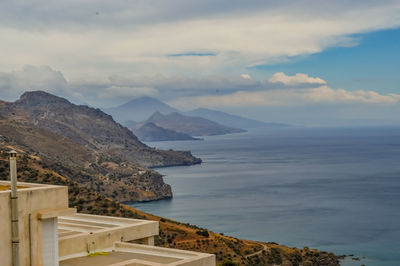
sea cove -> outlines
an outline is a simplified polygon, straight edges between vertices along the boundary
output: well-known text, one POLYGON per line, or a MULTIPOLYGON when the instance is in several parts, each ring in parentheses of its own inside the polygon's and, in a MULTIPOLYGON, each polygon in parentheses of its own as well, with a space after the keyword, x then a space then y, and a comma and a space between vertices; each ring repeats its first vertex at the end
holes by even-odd
POLYGON ((384 127, 373 128, 298 128, 249 130, 249 132, 222 136, 206 137, 205 141, 151 142, 147 145, 165 149, 191 150, 194 155, 203 159, 203 164, 185 167, 160 168, 156 170, 165 175, 165 182, 171 184, 174 195, 173 199, 131 205, 144 211, 207 228, 214 231, 241 238, 272 242, 299 247, 307 246, 341 254, 353 254, 362 261, 346 260, 345 265, 377 265, 392 266, 400 264, 400 205, 400 128, 384 127))

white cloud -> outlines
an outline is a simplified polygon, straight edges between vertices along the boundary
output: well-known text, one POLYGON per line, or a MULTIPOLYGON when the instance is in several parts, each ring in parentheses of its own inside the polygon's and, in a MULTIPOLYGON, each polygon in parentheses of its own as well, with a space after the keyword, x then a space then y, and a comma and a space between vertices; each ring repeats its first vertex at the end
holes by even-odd
POLYGON ((250 80, 252 79, 250 75, 248 74, 241 74, 241 76, 240 74, 241 78, 245 79, 250 80))
POLYGON ((358 90, 356 91, 347 91, 343 89, 339 89, 335 90, 330 88, 326 86, 323 86, 318 88, 314 88, 306 91, 302 97, 301 97, 305 103, 354 103, 377 104, 397 104, 400 99, 400 94, 393 94, 383 95, 373 91, 358 90))
POLYGON ((269 80, 269 82, 274 83, 282 83, 286 85, 291 85, 312 84, 320 84, 318 85, 326 84, 326 81, 320 78, 309 77, 308 75, 301 73, 297 73, 297 74, 293 76, 289 76, 284 73, 280 72, 278 72, 273 75, 269 80))
POLYGON ((397 104, 400 99, 400 94, 381 95, 373 91, 365 91, 361 90, 353 92, 340 89, 336 90, 326 87, 320 87, 301 91, 297 90, 284 90, 286 91, 277 90, 258 92, 251 92, 239 91, 231 94, 218 96, 203 96, 179 98, 168 103, 178 108, 189 109, 200 107, 218 108, 223 107, 246 107, 285 106, 298 106, 314 104, 346 104, 350 103, 373 104, 397 104))
POLYGON ((26 91, 35 90, 46 90, 55 93, 61 93, 66 90, 67 85, 67 81, 61 72, 54 70, 47 66, 42 66, 38 67, 32 66, 25 66, 22 70, 7 72, 0 72, 0 96, 4 99, 8 100, 17 98, 21 94, 26 91))
POLYGON ((224 107, 287 106, 300 106, 324 104, 334 105, 339 104, 390 105, 397 104, 400 100, 400 94, 390 94, 384 95, 377 92, 364 90, 350 91, 342 89, 331 89, 322 79, 313 77, 300 73, 293 76, 289 76, 283 73, 275 73, 269 81, 261 82, 242 75, 235 76, 225 75, 217 75, 192 78, 183 76, 167 77, 160 75, 131 78, 120 76, 113 76, 107 79, 83 79, 72 82, 67 80, 62 73, 47 66, 36 67, 32 66, 26 66, 22 70, 7 72, 0 72, 0 99, 15 100, 26 90, 44 90, 69 99, 78 103, 84 103, 100 107, 110 107, 126 102, 132 98, 146 95, 160 98, 179 108, 190 109, 197 107, 211 107, 215 108, 224 107))
POLYGON ((24 91, 43 90, 67 98, 77 103, 85 103, 95 105, 103 106, 114 102, 119 103, 122 101, 126 101, 134 97, 145 96, 155 96, 159 92, 153 87, 142 86, 134 83, 122 83, 112 79, 98 80, 76 80, 73 82, 69 82, 60 71, 56 71, 48 66, 25 66, 22 70, 18 70, 7 72, 0 72, 0 99, 13 101, 19 97, 24 91))
POLYGON ((193 97, 182 97, 168 102, 172 105, 178 108, 189 109, 197 107, 208 107, 212 108, 225 107, 246 107, 289 106, 299 106, 321 104, 367 104, 390 105, 397 104, 400 100, 400 94, 392 94, 382 95, 377 92, 364 90, 350 91, 342 89, 333 89, 327 86, 325 81, 319 78, 310 77, 305 74, 299 73, 294 76, 289 76, 283 73, 275 73, 270 80, 257 90, 251 91, 239 90, 234 92, 221 95, 205 95, 193 97), (270 86, 278 82, 285 86, 278 87, 270 86), (304 87, 304 83, 310 86, 308 87, 304 87), (318 86, 311 86, 317 84, 318 86))
POLYGON ((275 1, 258 1, 251 5, 235 1, 224 1, 225 5, 199 1, 185 1, 179 0, 161 1, 156 4, 146 1, 76 1, 61 0, 53 2, 41 0, 38 4, 24 4, 20 1, 5 1, 0 8, 0 34, 4 37, 0 43, 2 54, 1 71, 20 67, 26 64, 41 65, 50 65, 73 78, 83 72, 88 72, 99 77, 117 73, 121 73, 126 75, 163 73, 167 75, 202 73, 206 75, 225 72, 232 69, 244 70, 248 66, 260 64, 269 64, 289 57, 320 52, 328 47, 355 45, 358 40, 348 35, 396 27, 400 26, 400 1, 359 1, 352 3, 345 1, 313 1, 309 0, 286 2, 278 5, 275 1), (217 56, 190 56, 171 57, 167 55, 191 52, 210 52, 217 56))

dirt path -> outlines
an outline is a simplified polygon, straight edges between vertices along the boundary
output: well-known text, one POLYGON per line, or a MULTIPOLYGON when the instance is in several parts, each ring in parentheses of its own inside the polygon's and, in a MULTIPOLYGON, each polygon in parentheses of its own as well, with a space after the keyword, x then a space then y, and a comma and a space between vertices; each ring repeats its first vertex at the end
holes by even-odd
POLYGON ((251 254, 246 255, 245 258, 246 258, 260 254, 264 251, 267 251, 265 252, 269 251, 269 250, 268 246, 267 246, 263 244, 261 244, 263 247, 264 248, 260 250, 251 254))

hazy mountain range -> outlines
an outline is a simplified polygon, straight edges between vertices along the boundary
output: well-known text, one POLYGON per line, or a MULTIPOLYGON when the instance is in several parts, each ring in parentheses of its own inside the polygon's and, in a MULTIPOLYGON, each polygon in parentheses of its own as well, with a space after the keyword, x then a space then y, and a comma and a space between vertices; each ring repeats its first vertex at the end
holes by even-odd
POLYGON ((186 112, 182 112, 157 99, 150 97, 140 97, 121 105, 113 108, 103 109, 113 116, 115 120, 121 122, 134 132, 141 140, 148 141, 177 140, 190 140, 194 136, 201 136, 218 135, 243 132, 249 128, 287 126, 286 125, 277 123, 267 123, 219 111, 200 108, 186 112))
POLYGON ((268 123, 236 115, 233 115, 225 112, 203 108, 198 108, 191 111, 184 112, 185 115, 202 117, 216 122, 225 125, 232 127, 248 129, 253 128, 266 127, 287 126, 289 125, 278 123, 268 123))

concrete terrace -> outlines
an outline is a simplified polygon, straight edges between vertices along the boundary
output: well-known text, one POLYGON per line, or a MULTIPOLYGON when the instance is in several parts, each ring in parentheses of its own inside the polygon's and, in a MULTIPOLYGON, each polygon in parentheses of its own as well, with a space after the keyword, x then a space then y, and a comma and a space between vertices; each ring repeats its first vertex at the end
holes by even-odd
POLYGON ((215 265, 215 259, 214 255, 180 250, 174 250, 167 248, 163 248, 136 244, 116 242, 113 249, 94 256, 82 256, 60 261, 60 266, 76 266, 80 265, 91 266, 138 266, 205 266, 215 265))
POLYGON ((113 242, 126 241, 131 241, 140 239, 143 244, 147 244, 154 245, 154 236, 159 234, 158 222, 152 221, 105 216, 82 214, 74 214, 76 215, 62 216, 58 216, 58 229, 59 251, 60 261, 72 257, 82 256, 82 250, 87 256, 87 251, 91 252, 102 251, 113 246, 113 242))
POLYGON ((138 229, 138 227, 149 225, 153 225, 154 232, 158 232, 158 222, 143 220, 122 218, 105 216, 82 214, 77 214, 72 216, 62 216, 58 217, 58 233, 59 239, 66 239, 70 236, 74 235, 75 236, 80 235, 97 234, 105 231, 110 232, 110 230, 114 231, 126 229, 138 229))

